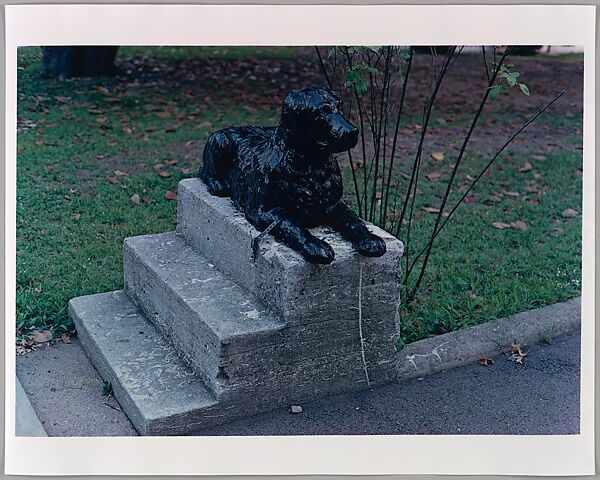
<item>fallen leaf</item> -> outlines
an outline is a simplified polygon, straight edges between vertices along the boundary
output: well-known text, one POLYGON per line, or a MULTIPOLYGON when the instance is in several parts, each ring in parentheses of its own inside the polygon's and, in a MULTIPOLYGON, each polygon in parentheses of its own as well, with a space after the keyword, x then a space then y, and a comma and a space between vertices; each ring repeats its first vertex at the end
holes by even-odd
POLYGON ((560 227, 554 227, 551 231, 557 235, 560 235, 564 233, 564 230, 560 227))
POLYGON ((511 226, 511 225, 506 223, 500 222, 494 222, 492 223, 493 227, 494 227, 498 229, 503 229, 510 228, 511 226))
POLYGON ((167 178, 171 176, 171 173, 166 171, 159 170, 158 172, 157 172, 160 177, 167 178))
POLYGON ((518 197, 520 196, 519 192, 511 191, 509 191, 503 190, 502 193, 508 196, 513 197, 518 197))
MULTIPOLYGON (((429 213, 439 213, 439 209, 438 208, 430 207, 422 207, 421 210, 426 212, 429 213)), ((442 215, 442 217, 447 217, 449 216, 448 212, 443 212, 442 215)))
POLYGON ((434 160, 438 161, 442 161, 444 159, 444 155, 443 152, 436 151, 431 154, 431 156, 434 160))
POLYGON ((153 203, 152 199, 146 196, 144 196, 143 198, 142 196, 142 201, 143 201, 147 204, 151 204, 153 203))
POLYGON ((72 340, 69 334, 68 333, 64 333, 61 335, 61 339, 64 344, 72 344, 72 340))
POLYGON ((170 166, 175 165, 179 162, 177 161, 179 160, 167 159, 162 161, 163 164, 168 165, 170 166))
POLYGON ((475 196, 470 196, 465 198, 464 203, 467 205, 471 205, 476 204, 478 200, 478 196, 474 195, 475 196))
POLYGON ((51 332, 48 330, 33 330, 29 337, 32 341, 39 344, 48 342, 51 340, 52 336, 51 332))
POLYGON ((527 224, 524 222, 520 220, 518 220, 510 223, 511 227, 516 228, 522 231, 528 230, 527 229, 527 224))
POLYGON ((177 194, 171 191, 167 191, 164 195, 164 198, 168 200, 177 200, 177 194))
POLYGON ((97 117, 96 120, 97 123, 104 123, 108 122, 108 118, 106 117, 97 117))
POLYGON ((489 366, 494 364, 494 360, 493 360, 489 358, 482 358, 480 359, 479 360, 479 364, 485 366, 489 366))
POLYGON ((426 179, 429 181, 436 181, 440 179, 442 177, 443 173, 439 171, 434 171, 425 175, 426 179))
POLYGON ((375 195, 375 199, 377 200, 381 200, 382 196, 382 192, 376 192, 375 195))
POLYGON ((523 173, 531 171, 533 168, 533 166, 527 161, 525 161, 525 162, 523 165, 519 170, 519 172, 523 173))
POLYGON ((141 203, 140 202, 140 197, 138 193, 134 194, 130 197, 131 201, 137 204, 141 203))
POLYGON ((447 123, 447 121, 443 118, 439 118, 435 121, 439 124, 442 125, 446 125, 447 123))
POLYGON ((511 345, 511 352, 517 354, 521 356, 525 356, 528 354, 522 352, 520 343, 518 342, 513 342, 511 345))
POLYGON ((113 174, 114 173, 117 177, 125 177, 129 174, 121 170, 116 169, 118 170, 114 170, 113 174))
POLYGON ((563 210, 562 215, 563 217, 568 218, 573 218, 579 216, 579 214, 577 210, 569 208, 563 210))
POLYGON ((183 167, 181 170, 182 173, 185 174, 189 174, 190 172, 190 168, 186 167, 183 167))
POLYGON ((534 160, 541 161, 545 160, 547 158, 543 155, 533 155, 532 157, 534 160))
POLYGON ((111 176, 107 178, 108 182, 112 184, 117 184, 119 180, 118 179, 117 177, 111 176))
POLYGON ((158 111, 157 113, 156 111, 156 116, 160 118, 167 118, 171 117, 171 114, 168 112, 162 111, 158 111))
POLYGON ((529 193, 538 193, 540 190, 539 186, 533 183, 532 183, 525 186, 525 191, 529 193))

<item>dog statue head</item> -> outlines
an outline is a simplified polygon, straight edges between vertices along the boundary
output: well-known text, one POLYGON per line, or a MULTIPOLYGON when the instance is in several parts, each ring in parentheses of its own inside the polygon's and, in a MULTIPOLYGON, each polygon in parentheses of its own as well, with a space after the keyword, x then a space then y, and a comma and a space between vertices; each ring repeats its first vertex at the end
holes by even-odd
POLYGON ((326 88, 313 87, 300 90, 293 90, 285 98, 283 103, 281 120, 278 129, 278 136, 283 139, 287 146, 308 153, 317 153, 328 154, 346 151, 354 147, 358 140, 359 130, 346 119, 340 111, 341 101, 332 91, 326 88))

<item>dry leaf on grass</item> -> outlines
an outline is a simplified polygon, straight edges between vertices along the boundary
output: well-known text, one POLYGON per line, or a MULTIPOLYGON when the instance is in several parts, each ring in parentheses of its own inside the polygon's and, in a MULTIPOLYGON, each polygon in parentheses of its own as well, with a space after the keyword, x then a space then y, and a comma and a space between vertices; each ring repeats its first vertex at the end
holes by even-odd
POLYGON ((51 340, 52 336, 51 332, 48 330, 33 330, 31 334, 29 335, 29 339, 34 342, 39 344, 48 342, 51 340))
POLYGON ((527 229, 527 224, 524 222, 520 220, 516 220, 518 221, 511 222, 511 227, 514 228, 524 231, 527 229))
POLYGON ((151 204, 153 203, 152 199, 146 196, 144 196, 143 198, 142 196, 142 201, 143 201, 147 204, 151 204))
POLYGON ((442 177, 443 173, 439 171, 434 171, 425 175, 426 179, 429 181, 436 181, 440 179, 442 177))
MULTIPOLYGON (((435 213, 435 214, 439 213, 439 209, 438 208, 430 207, 422 207, 421 210, 428 213, 435 213)), ((443 212, 442 215, 442 217, 447 217, 449 216, 448 212, 443 212)))
POLYGON ((171 191, 167 191, 164 195, 164 198, 168 200, 177 200, 177 194, 171 191))
POLYGON ((171 173, 169 172, 160 170, 160 171, 157 172, 160 177, 167 178, 171 176, 171 173))
POLYGON ((565 218, 573 218, 579 216, 579 214, 577 210, 569 208, 568 208, 564 210, 563 209, 562 216, 565 218))
POLYGON ((432 158, 437 161, 441 161, 444 159, 444 155, 443 152, 439 152, 433 152, 431 155, 432 158))
POLYGON ((171 159, 170 159, 163 160, 162 164, 169 165, 169 166, 176 165, 178 162, 178 160, 171 159))
POLYGON ((537 184, 533 183, 531 183, 525 186, 525 191, 529 193, 536 193, 540 192, 540 188, 537 184))
POLYGON ((124 172, 125 171, 119 170, 118 169, 113 171, 114 175, 116 175, 118 177, 124 177, 128 176, 128 173, 124 172))
POLYGON ((506 223, 500 222, 493 222, 492 224, 494 228, 501 229, 511 228, 511 225, 506 223))
POLYGON ((519 172, 523 173, 531 171, 533 168, 533 166, 527 161, 525 161, 525 162, 523 165, 519 170, 519 172))
POLYGON ((504 190, 501 192, 505 195, 512 197, 518 197, 521 195, 518 192, 514 191, 508 191, 504 190))

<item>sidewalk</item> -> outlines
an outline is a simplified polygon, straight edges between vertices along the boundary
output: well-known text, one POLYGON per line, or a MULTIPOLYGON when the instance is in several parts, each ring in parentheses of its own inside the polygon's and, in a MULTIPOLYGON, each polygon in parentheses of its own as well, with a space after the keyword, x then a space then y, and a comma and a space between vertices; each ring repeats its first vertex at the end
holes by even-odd
MULTIPOLYGON (((320 435, 385 434, 576 434, 579 430, 580 335, 579 331, 553 339, 552 345, 537 345, 524 348, 528 353, 521 366, 502 356, 496 357, 493 365, 486 367, 477 363, 428 376, 405 381, 374 390, 339 396, 304 404, 302 414, 292 414, 283 409, 203 431, 204 435, 320 435)), ((137 434, 113 398, 104 404, 106 397, 102 396, 102 381, 86 358, 79 342, 75 340, 71 345, 57 344, 17 358, 17 373, 46 431, 49 436, 128 436, 137 434)))

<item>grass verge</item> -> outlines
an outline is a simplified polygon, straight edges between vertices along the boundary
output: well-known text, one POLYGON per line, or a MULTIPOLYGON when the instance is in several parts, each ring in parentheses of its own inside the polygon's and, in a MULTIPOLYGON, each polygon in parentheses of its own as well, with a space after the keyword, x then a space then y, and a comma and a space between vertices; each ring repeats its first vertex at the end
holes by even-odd
MULTIPOLYGON (((203 96, 202 102, 188 87, 202 80, 190 77, 189 86, 159 76, 137 79, 70 80, 60 83, 39 79, 39 49, 27 48, 18 50, 17 247, 17 332, 23 336, 33 329, 49 329, 57 336, 73 328, 65 308, 71 297, 122 288, 121 245, 124 237, 174 229, 176 202, 168 198, 180 179, 195 175, 199 167, 203 142, 211 132, 226 125, 246 123, 274 124, 279 113, 270 106, 215 102, 203 96)), ((522 142, 507 152, 452 220, 434 248, 425 287, 412 311, 402 310, 402 344, 570 298, 580 293, 581 261, 581 215, 563 216, 565 209, 581 212, 581 118, 557 114, 542 120, 531 142, 522 142), (520 225, 496 228, 493 224, 520 225)), ((195 52, 197 58, 238 58, 257 57, 289 58, 290 50, 271 51, 235 49, 210 50, 128 47, 118 57, 135 64, 150 56, 165 62, 179 60, 195 52)), ((423 209, 439 204, 442 178, 450 172, 452 155, 442 162, 427 159, 423 173, 440 172, 439 180, 421 181, 416 220, 412 233, 413 253, 425 242, 434 216, 423 209)), ((459 177, 456 195, 487 160, 484 145, 475 145, 459 177)), ((510 113, 493 117, 493 124, 481 127, 498 133, 511 127, 510 113)), ((351 177, 345 171, 347 197, 351 203, 351 177)), ((407 163, 399 162, 397 176, 409 173, 407 163)), ((459 117, 448 129, 469 121, 459 117)), ((439 127, 440 138, 454 136, 439 127)), ((407 125, 418 119, 406 118, 407 125)))

